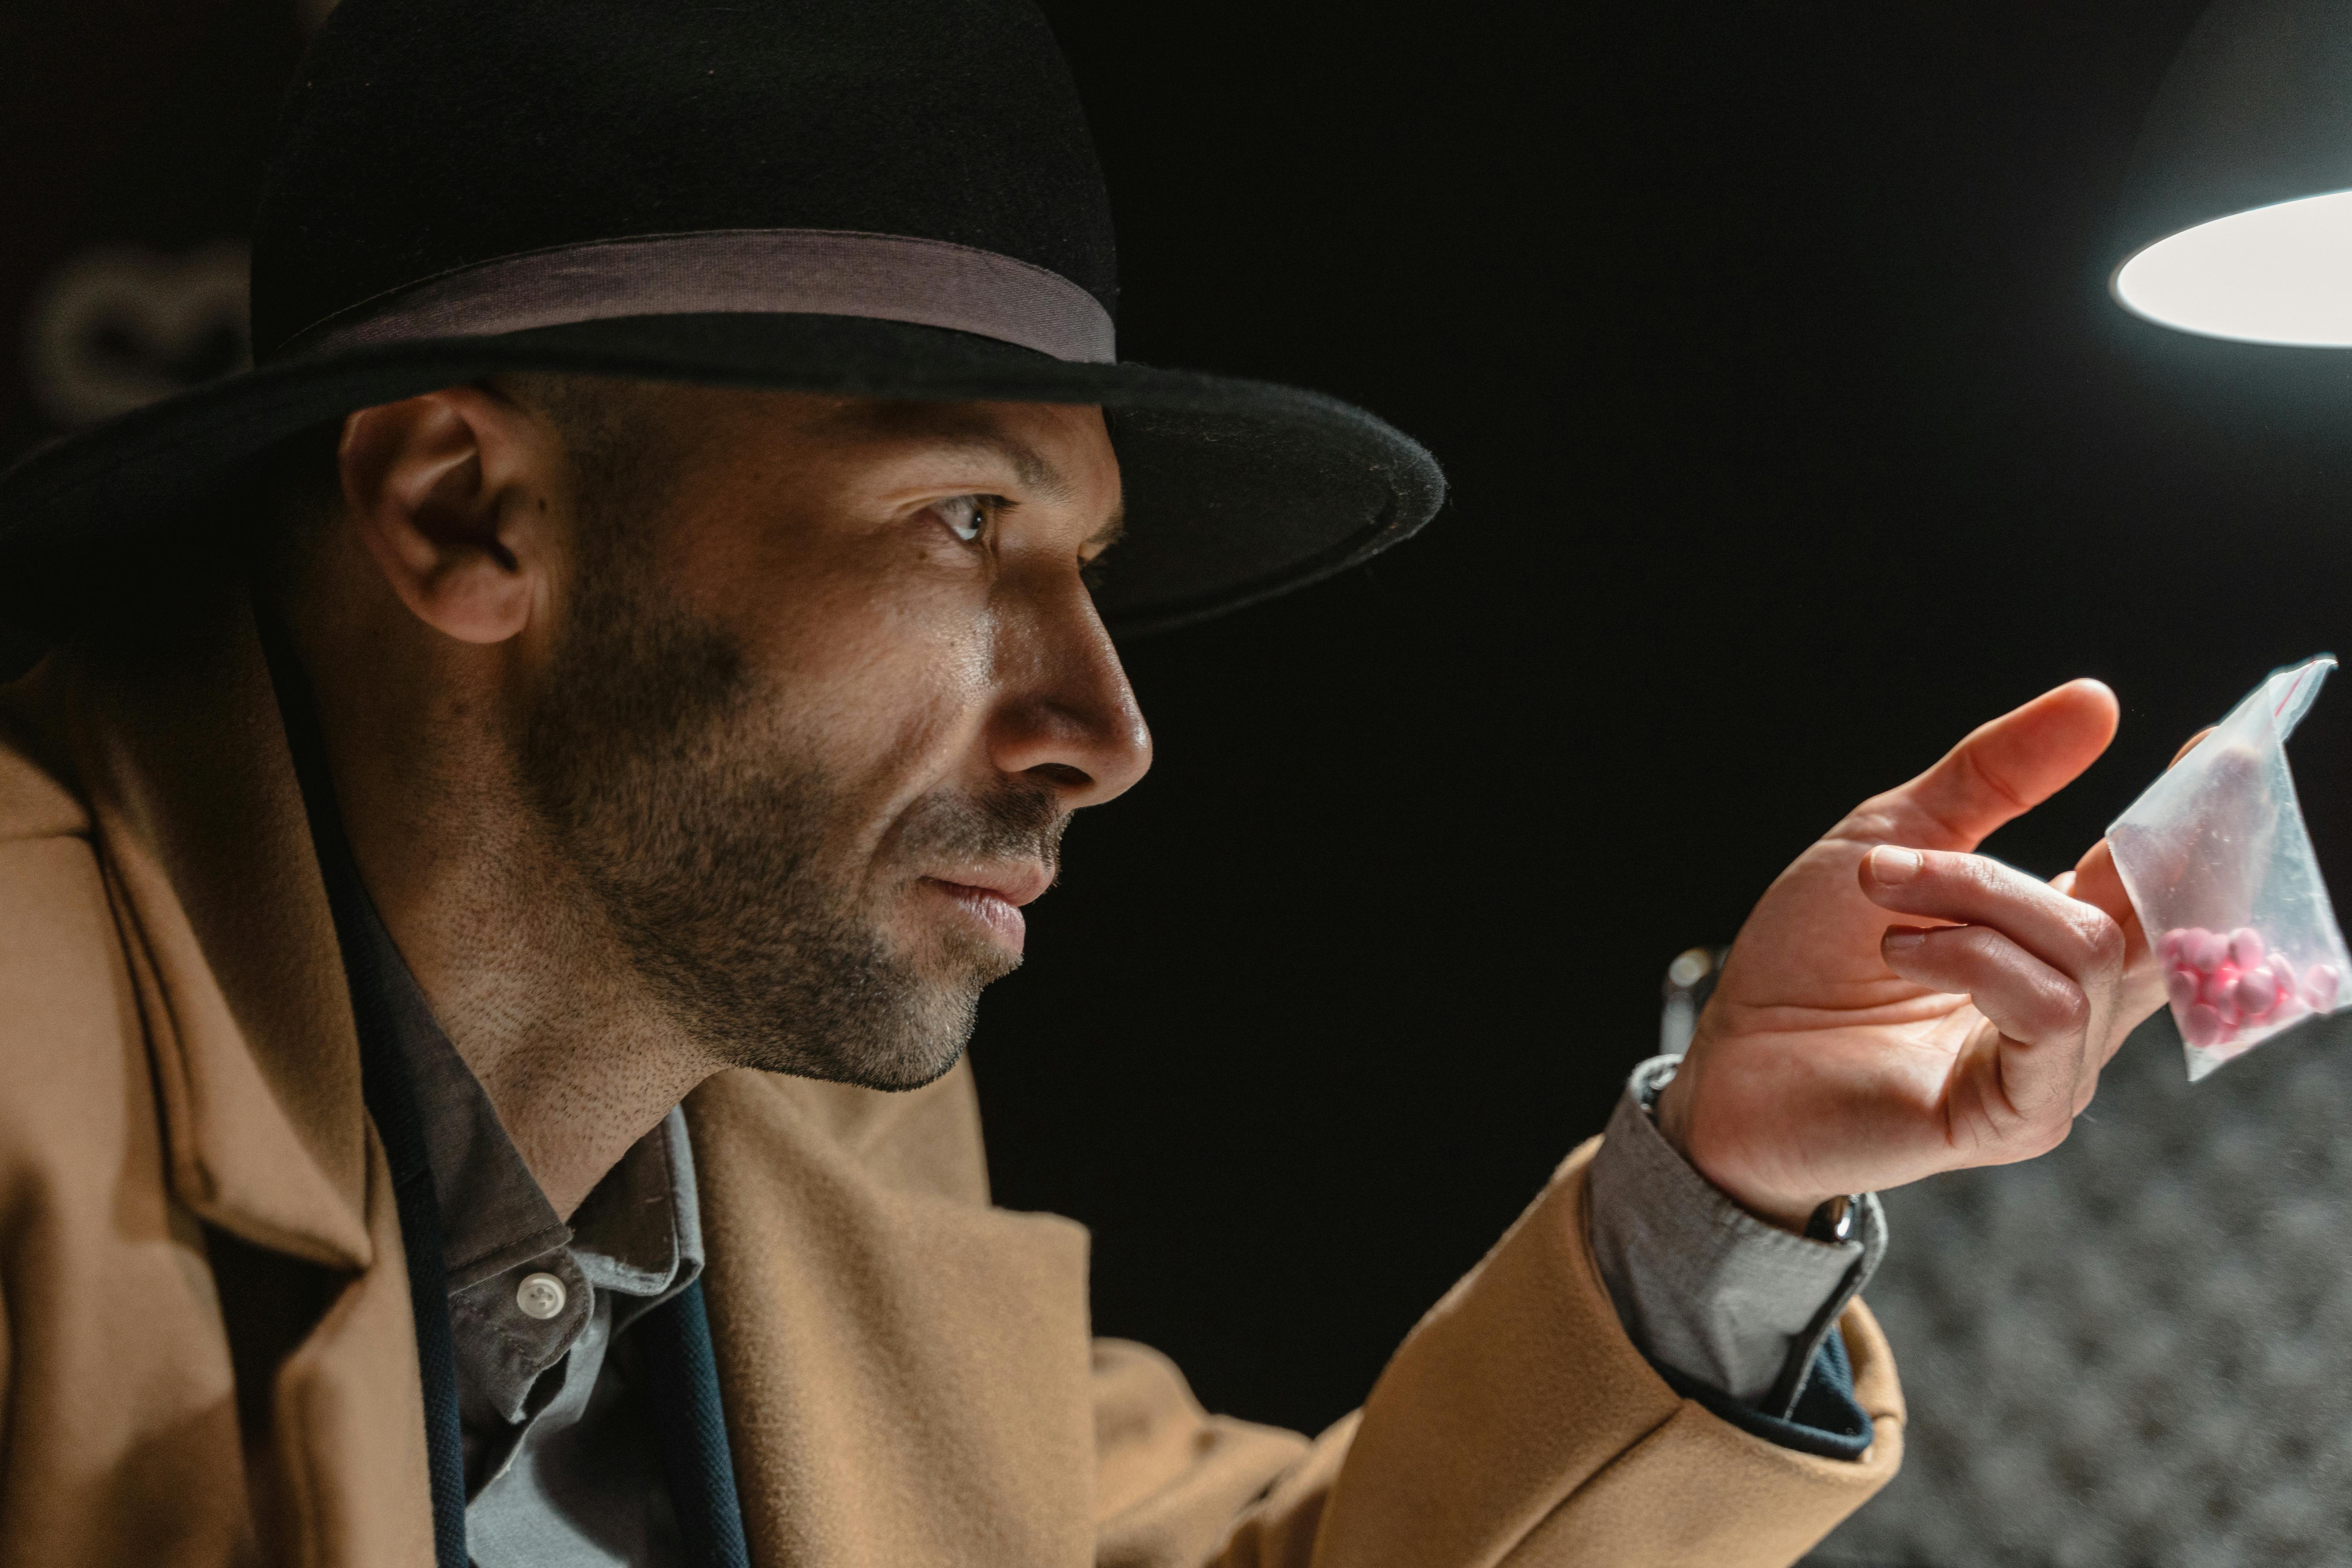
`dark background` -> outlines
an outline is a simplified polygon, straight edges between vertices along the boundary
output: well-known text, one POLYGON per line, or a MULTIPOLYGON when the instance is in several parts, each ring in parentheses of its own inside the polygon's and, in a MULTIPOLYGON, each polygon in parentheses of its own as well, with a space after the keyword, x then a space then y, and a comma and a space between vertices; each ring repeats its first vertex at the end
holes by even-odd
MULTIPOLYGON (((1175 1353, 1211 1407, 1312 1429, 1357 1403, 1397 1340, 1603 1119, 1625 1069, 1654 1045, 1661 971, 1680 948, 1728 938, 1771 875, 1856 798, 1916 773, 1972 725, 2074 674, 2109 679, 2126 710, 2110 758, 1991 848, 2042 873, 2069 865, 2185 738, 2275 665, 2339 643, 2352 562, 2352 356, 2194 341, 2136 322, 2105 299, 2106 232, 2139 121, 2196 4, 1423 8, 1137 2, 1048 5, 1096 122, 1120 223, 1129 354, 1316 385, 1365 404, 1423 439, 1449 468, 1454 499, 1424 537, 1342 580, 1129 650, 1160 761, 1131 795, 1074 828, 1065 885, 1033 910, 1030 965, 991 995, 975 1047, 1001 1202, 1073 1214, 1095 1227, 1098 1325, 1175 1353)), ((299 36, 290 4, 21 0, 0 15, 0 308, 15 314, 75 246, 134 239, 163 252, 242 233, 243 164, 299 36)), ((2294 746, 2315 836, 2339 887, 2352 864, 2352 694, 2336 694, 2294 746)), ((0 440, 35 439, 41 416, 13 386, 0 390, 0 440)))

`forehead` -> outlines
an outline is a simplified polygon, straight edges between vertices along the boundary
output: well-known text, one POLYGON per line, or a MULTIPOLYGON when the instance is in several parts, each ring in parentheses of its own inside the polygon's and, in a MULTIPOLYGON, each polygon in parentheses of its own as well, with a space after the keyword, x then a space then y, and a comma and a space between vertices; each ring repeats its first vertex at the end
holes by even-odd
POLYGON ((887 463, 919 457, 957 458, 992 464, 1047 499, 1097 502, 1104 489, 1117 495, 1118 464, 1100 410, 1091 405, 983 402, 941 402, 824 396, 800 393, 690 387, 664 397, 667 420, 707 460, 777 459, 800 463, 887 463))
POLYGON ((972 491, 1000 494, 1017 503, 1024 531, 1081 542, 1093 560, 1124 532, 1124 501, 1118 464, 1101 410, 1096 405, 852 398, 787 392, 639 384, 646 398, 631 410, 644 433, 660 432, 653 446, 668 453, 663 502, 711 521, 751 510, 763 515, 783 496, 821 509, 845 505, 850 515, 972 491))

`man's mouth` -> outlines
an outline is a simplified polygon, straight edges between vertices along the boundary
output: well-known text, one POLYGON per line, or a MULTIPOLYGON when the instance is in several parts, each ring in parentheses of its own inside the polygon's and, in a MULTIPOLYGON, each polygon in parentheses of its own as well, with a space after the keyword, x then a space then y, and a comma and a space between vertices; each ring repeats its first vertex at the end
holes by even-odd
POLYGON ((976 879, 969 881, 940 877, 927 877, 921 879, 989 930, 991 936, 1013 952, 1022 952, 1025 940, 1025 919, 1020 907, 1040 895, 1050 883, 1050 874, 1041 867, 998 872, 963 871, 959 875, 976 879))

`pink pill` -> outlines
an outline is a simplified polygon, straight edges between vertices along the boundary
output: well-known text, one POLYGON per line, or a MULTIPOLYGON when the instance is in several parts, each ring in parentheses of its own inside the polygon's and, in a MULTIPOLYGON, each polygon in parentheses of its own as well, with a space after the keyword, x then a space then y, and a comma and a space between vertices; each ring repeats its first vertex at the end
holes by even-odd
POLYGON ((2305 998, 2315 1011, 2326 1011, 2333 1006, 2337 993, 2339 975, 2334 966, 2323 963, 2313 965, 2305 977, 2304 988, 2305 998))
POLYGON ((2261 963, 2266 952, 2266 947, 2261 935, 2251 928, 2241 927, 2230 932, 2228 942, 2231 956, 2242 970, 2250 969, 2261 963))
POLYGON ((2175 1008, 2185 1008, 2197 1001, 2200 977, 2194 970, 2175 967, 2167 972, 2166 980, 2168 999, 2175 1008))
POLYGON ((2203 973, 2199 999, 2218 1007, 2233 996, 2240 972, 2233 964, 2224 962, 2203 973))
POLYGON ((2233 999, 2242 1016, 2250 1018, 2258 1017, 2270 1012, 2278 999, 2278 987, 2274 977, 2267 968, 2256 967, 2248 970, 2239 977, 2233 989, 2233 999))
POLYGON ((2220 1040, 2226 1029, 2220 1016, 2212 1007, 2200 1003, 2189 1007, 2180 1020, 2183 1035, 2189 1044, 2201 1047, 2210 1047, 2220 1040))
POLYGON ((2160 963, 2168 967, 2182 963, 2182 945, 2187 933, 2185 930, 2177 928, 2165 932, 2158 940, 2156 952, 2160 963))
POLYGON ((2223 938, 2202 928, 2190 928, 2184 940, 2182 949, 2184 955, 2194 967, 2210 972, 2219 966, 2226 957, 2227 944, 2223 938))

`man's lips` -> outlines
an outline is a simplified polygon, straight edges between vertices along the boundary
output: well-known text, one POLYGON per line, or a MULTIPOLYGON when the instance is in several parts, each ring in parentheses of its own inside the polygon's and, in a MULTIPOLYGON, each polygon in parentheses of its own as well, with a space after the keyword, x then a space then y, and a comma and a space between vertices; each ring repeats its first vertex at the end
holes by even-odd
POLYGON ((1025 920, 1019 906, 1034 900, 1050 885, 1051 874, 1041 866, 1020 868, 961 868, 954 879, 938 876, 922 879, 985 925, 998 940, 1015 952, 1023 951, 1025 941, 1025 920))

